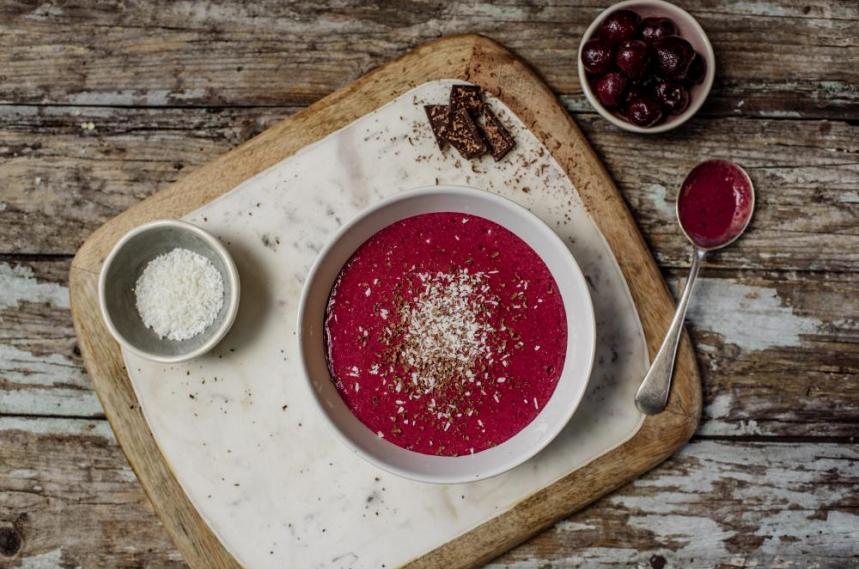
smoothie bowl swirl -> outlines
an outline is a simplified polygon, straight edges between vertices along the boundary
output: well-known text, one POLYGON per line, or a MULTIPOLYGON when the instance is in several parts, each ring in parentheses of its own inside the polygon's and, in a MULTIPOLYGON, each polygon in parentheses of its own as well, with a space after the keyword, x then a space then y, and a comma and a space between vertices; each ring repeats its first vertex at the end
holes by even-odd
POLYGON ((298 325, 301 357, 313 396, 326 418, 354 451, 376 465, 409 478, 432 482, 463 482, 495 475, 521 464, 549 443, 566 424, 583 396, 592 365, 595 342, 594 317, 586 281, 565 244, 535 216, 512 202, 489 193, 466 188, 444 187, 402 193, 369 209, 338 233, 311 269, 303 291, 298 325))

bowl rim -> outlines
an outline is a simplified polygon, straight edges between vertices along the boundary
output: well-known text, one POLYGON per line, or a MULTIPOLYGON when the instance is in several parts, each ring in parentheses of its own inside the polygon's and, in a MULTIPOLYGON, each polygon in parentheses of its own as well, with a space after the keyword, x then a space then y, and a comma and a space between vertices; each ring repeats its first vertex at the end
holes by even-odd
POLYGON ((104 261, 99 274, 98 291, 100 310, 103 320, 114 339, 133 353, 149 360, 164 363, 177 363, 192 359, 207 352, 220 342, 232 326, 237 316, 240 296, 240 278, 232 256, 225 247, 214 235, 191 223, 174 219, 159 219, 138 226, 130 230, 118 240, 104 261), (162 356, 138 348, 120 333, 106 307, 107 274, 110 266, 120 252, 131 239, 143 233, 165 227, 170 227, 194 233, 204 241, 220 256, 224 263, 231 290, 229 297, 226 301, 228 305, 225 317, 212 336, 203 344, 188 352, 171 356, 162 356))
POLYGON ((715 77, 716 65, 715 52, 706 32, 694 16, 679 6, 664 0, 624 0, 606 8, 595 17, 582 36, 577 53, 577 66, 579 81, 586 98, 593 108, 605 119, 616 126, 626 131, 644 134, 655 134, 669 131, 682 125, 695 115, 701 108, 711 92, 715 77), (619 9, 647 5, 674 13, 665 16, 678 15, 685 18, 701 39, 704 46, 704 56, 707 61, 707 70, 699 95, 682 114, 675 115, 664 122, 651 127, 640 127, 617 117, 597 100, 591 88, 581 58, 584 45, 594 34, 599 24, 611 13, 619 9))
MULTIPOLYGON (((543 220, 523 206, 512 200, 489 191, 463 185, 442 184, 433 186, 424 186, 402 191, 387 197, 362 210, 335 232, 317 255, 305 279, 300 297, 296 328, 299 356, 304 382, 319 413, 342 442, 353 452, 369 463, 383 470, 413 481, 436 484, 454 484, 475 482, 498 476, 523 464, 538 454, 557 438, 570 421, 583 400, 592 376, 597 344, 596 317, 588 283, 581 268, 567 245, 543 220), (468 476, 439 474, 425 475, 380 460, 366 452, 345 433, 329 415, 321 399, 314 388, 305 354, 306 343, 303 324, 311 285, 326 258, 347 232, 377 211, 396 203, 438 192, 446 192, 460 196, 474 196, 494 202, 510 210, 514 210, 542 232, 566 254, 575 279, 582 290, 589 324, 587 331, 590 342, 590 350, 586 353, 585 380, 570 401, 564 414, 547 430, 543 439, 527 451, 502 462, 496 466, 468 476)), ((476 455, 463 455, 455 457, 441 457, 452 460, 471 457, 476 455)), ((548 402, 529 424, 535 422, 548 406, 548 402)), ((414 452, 400 447, 396 447, 403 452, 414 452)), ((549 400, 558 392, 556 388, 549 400)))

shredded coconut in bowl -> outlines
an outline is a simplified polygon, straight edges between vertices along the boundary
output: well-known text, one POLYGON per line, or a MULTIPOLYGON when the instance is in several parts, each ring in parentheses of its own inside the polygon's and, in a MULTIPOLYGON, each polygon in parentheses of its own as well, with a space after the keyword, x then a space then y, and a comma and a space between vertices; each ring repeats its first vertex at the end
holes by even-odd
POLYGON ((212 262, 202 255, 186 249, 177 248, 155 258, 146 265, 135 285, 136 307, 145 326, 153 330, 159 337, 175 341, 187 340, 201 333, 214 322, 224 303, 224 287, 223 278, 212 262))

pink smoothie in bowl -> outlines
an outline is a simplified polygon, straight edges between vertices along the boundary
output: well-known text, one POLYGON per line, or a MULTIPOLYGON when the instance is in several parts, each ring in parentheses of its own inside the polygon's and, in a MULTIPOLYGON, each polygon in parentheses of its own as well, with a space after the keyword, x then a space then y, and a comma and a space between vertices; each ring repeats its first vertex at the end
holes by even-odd
POLYGON ((305 278, 299 303, 297 331, 299 355, 311 398, 320 416, 352 451, 375 466, 413 480, 434 483, 462 483, 493 477, 520 465, 544 449, 564 428, 584 398, 594 362, 597 329, 588 283, 566 243, 538 217, 511 200, 473 188, 441 185, 398 193, 371 205, 340 228, 318 255, 305 278))
POLYGON ((383 228, 361 245, 343 267, 331 291, 325 315, 325 341, 329 370, 340 396, 353 414, 378 436, 404 449, 428 455, 459 456, 477 453, 505 442, 531 423, 551 398, 563 370, 567 348, 567 316, 558 286, 545 263, 530 246, 506 228, 486 219, 465 213, 437 212, 408 217, 383 228))

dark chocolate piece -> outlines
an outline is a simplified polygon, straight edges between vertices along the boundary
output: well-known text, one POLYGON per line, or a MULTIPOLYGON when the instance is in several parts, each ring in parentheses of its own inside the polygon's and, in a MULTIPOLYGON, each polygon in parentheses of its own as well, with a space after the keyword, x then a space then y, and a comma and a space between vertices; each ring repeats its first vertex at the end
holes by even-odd
POLYGON ((471 113, 473 117, 477 118, 484 105, 482 98, 482 91, 479 86, 469 85, 456 85, 451 88, 450 99, 450 106, 452 113, 463 107, 471 113))
POLYGON ((463 106, 457 110, 451 112, 450 119, 446 135, 447 141, 463 155, 467 159, 478 157, 487 152, 488 148, 470 114, 463 106))
POLYGON ((488 106, 484 106, 482 114, 482 132, 489 147, 492 155, 495 161, 499 161, 505 157, 515 145, 515 141, 510 133, 503 125, 495 114, 490 110, 488 106))
POLYGON ((447 140, 447 133, 450 120, 449 113, 449 107, 446 105, 425 105, 425 111, 429 120, 431 128, 437 143, 440 149, 444 150, 447 140))

